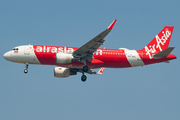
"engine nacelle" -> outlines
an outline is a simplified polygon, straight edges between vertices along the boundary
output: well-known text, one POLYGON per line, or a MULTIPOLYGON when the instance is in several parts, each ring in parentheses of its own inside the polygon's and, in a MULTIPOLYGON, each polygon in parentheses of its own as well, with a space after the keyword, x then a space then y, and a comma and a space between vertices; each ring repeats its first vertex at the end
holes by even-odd
POLYGON ((65 77, 69 77, 71 75, 76 75, 77 73, 73 71, 72 72, 69 68, 59 67, 55 67, 54 70, 54 76, 57 77, 64 78, 65 77))
POLYGON ((59 52, 61 53, 57 53, 56 56, 56 63, 64 64, 71 63, 74 57, 73 58, 72 54, 70 54, 59 52))

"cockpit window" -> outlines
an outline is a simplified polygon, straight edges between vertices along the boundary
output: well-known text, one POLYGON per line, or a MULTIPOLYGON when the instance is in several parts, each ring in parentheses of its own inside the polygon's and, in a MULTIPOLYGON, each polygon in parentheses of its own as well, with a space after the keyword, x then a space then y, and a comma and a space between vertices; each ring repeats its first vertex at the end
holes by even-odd
POLYGON ((18 48, 14 48, 11 50, 18 50, 18 48))

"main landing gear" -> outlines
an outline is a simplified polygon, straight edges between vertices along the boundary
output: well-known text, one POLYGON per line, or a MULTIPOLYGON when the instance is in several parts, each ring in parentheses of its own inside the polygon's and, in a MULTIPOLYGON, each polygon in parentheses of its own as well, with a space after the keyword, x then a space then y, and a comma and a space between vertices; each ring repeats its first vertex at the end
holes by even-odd
POLYGON ((26 69, 24 71, 25 74, 28 73, 28 68, 29 64, 26 64, 26 69))
POLYGON ((85 82, 87 78, 86 75, 83 74, 81 78, 82 82, 85 82))
POLYGON ((85 65, 83 68, 83 71, 86 72, 87 72, 89 68, 87 68, 89 67, 85 65))
POLYGON ((87 72, 89 69, 89 67, 85 65, 82 70, 83 70, 83 75, 81 77, 82 82, 85 82, 87 79, 86 75, 84 75, 84 72, 87 72))

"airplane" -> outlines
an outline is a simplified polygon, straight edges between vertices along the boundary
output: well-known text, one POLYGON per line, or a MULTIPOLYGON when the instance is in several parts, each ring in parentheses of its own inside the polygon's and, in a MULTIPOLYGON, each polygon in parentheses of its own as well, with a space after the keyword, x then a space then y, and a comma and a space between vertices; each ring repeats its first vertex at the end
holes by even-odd
POLYGON ((25 68, 24 73, 28 73, 28 68, 29 64, 53 65, 55 65, 54 72, 54 76, 61 78, 68 77, 72 75, 76 75, 78 72, 82 73, 81 79, 84 83, 87 79, 85 73, 92 74, 102 74, 105 68, 123 68, 141 66, 162 62, 169 63, 169 59, 170 60, 176 59, 176 55, 170 54, 175 47, 168 47, 172 34, 174 27, 172 26, 166 26, 153 38, 151 42, 142 49, 138 50, 130 50, 126 48, 112 49, 98 48, 104 44, 104 39, 107 35, 113 28, 117 20, 116 18, 109 26, 109 27, 102 32, 91 40, 86 43, 82 46, 78 48, 78 47, 53 46, 37 45, 23 45, 15 47, 10 51, 6 52, 3 56, 6 60, 13 62, 25 64, 26 70, 25 68), (98 72, 92 71, 96 68, 102 68, 98 72))

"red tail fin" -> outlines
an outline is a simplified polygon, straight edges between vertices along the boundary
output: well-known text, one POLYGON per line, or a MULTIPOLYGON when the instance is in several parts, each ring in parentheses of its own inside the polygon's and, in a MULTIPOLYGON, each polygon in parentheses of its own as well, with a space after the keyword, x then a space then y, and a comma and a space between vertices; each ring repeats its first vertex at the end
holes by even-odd
POLYGON ((145 49, 144 47, 141 51, 145 52, 147 56, 148 55, 150 58, 151 60, 152 58, 152 54, 155 54, 167 48, 168 48, 171 37, 173 30, 174 27, 172 26, 165 26, 154 38, 146 47, 145 45, 145 49))

